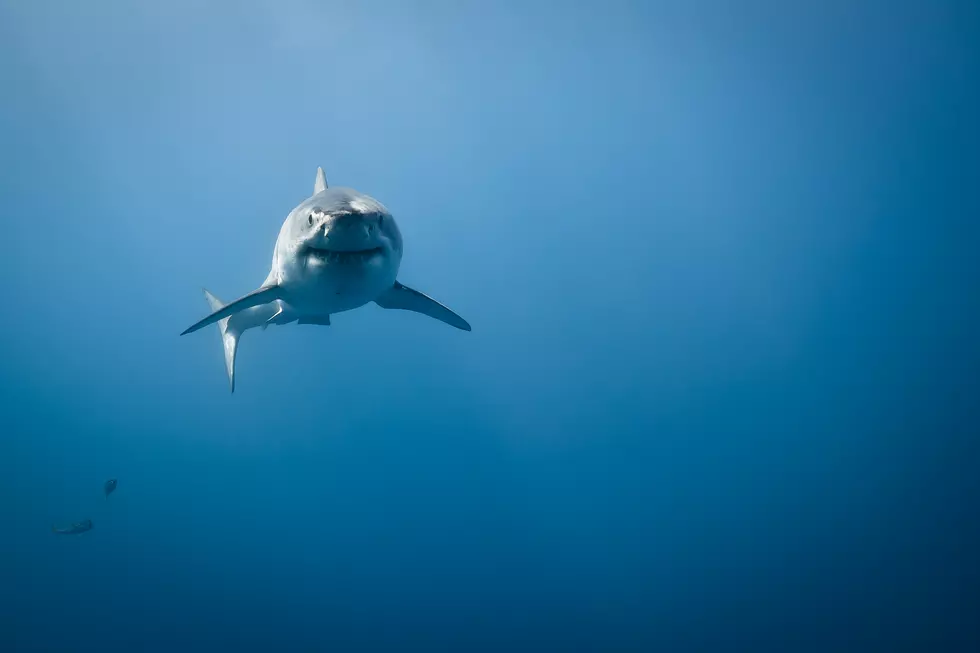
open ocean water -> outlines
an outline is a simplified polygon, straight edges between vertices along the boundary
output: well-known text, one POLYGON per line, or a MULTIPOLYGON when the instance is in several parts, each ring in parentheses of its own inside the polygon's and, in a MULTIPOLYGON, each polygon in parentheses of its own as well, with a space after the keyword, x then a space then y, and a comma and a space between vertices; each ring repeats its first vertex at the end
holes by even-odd
POLYGON ((355 651, 885 653, 968 653, 980 650, 980 126, 980 4, 966 1, 619 1, 513 2, 0 0, 0 652, 355 651), (399 279, 450 306, 474 326, 468 334, 421 315, 369 306, 333 316, 332 326, 275 326, 242 336, 235 394, 229 394, 216 327, 180 338, 179 332, 208 313, 202 286, 228 301, 260 285, 285 213, 311 194, 318 165, 332 185, 352 186, 382 201, 397 219, 406 244, 399 279), (70 537, 50 530, 87 519, 94 528, 70 537))

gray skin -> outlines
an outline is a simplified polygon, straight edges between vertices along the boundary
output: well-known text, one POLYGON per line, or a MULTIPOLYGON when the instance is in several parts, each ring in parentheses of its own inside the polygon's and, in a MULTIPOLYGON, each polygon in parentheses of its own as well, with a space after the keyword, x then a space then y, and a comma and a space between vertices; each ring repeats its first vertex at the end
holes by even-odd
POLYGON ((93 522, 90 520, 84 520, 73 524, 69 527, 60 529, 52 525, 52 532, 56 534, 71 535, 83 533, 93 528, 93 522))
POLYGON ((218 324, 224 348, 226 368, 232 393, 235 388, 235 361, 240 335, 249 329, 294 323, 330 326, 330 315, 361 307, 371 302, 387 309, 400 309, 424 314, 466 331, 472 328, 463 318, 433 299, 398 282, 397 276, 403 252, 402 236, 394 219, 386 207, 373 198, 350 188, 328 188, 322 169, 318 169, 313 194, 292 210, 283 222, 275 247, 270 273, 258 289, 226 305, 205 289, 204 293, 213 312, 180 334, 191 333, 211 324, 218 324))

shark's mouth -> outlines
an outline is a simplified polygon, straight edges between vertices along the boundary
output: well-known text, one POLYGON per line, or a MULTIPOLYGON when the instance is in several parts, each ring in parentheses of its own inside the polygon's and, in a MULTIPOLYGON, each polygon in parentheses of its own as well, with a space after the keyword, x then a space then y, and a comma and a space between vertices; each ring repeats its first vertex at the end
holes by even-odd
POLYGON ((384 251, 382 247, 378 247, 362 250, 342 251, 323 249, 308 246, 306 249, 306 254, 322 261, 343 264, 361 263, 384 251))

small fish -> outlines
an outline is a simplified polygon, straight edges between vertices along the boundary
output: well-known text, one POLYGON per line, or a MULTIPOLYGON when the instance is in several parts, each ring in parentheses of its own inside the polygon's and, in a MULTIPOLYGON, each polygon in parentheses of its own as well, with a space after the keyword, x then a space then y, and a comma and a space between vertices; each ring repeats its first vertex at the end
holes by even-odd
POLYGON ((92 520, 82 520, 84 521, 74 523, 67 528, 58 528, 52 525, 52 532, 56 534, 61 534, 70 535, 82 533, 92 529, 93 528, 93 524, 92 520))
POLYGON ((104 489, 106 500, 109 495, 116 489, 117 485, 117 479, 111 479, 106 481, 104 485, 104 489))

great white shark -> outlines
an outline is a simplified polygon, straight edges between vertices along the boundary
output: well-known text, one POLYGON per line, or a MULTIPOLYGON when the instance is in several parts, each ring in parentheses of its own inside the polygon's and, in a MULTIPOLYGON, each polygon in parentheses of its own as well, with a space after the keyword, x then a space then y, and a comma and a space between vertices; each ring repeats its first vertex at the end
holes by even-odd
POLYGON ((427 315, 462 330, 470 331, 471 327, 462 317, 430 297, 399 282, 397 277, 403 252, 402 236, 392 214, 379 201, 352 188, 328 187, 322 168, 318 167, 312 195, 289 212, 282 225, 275 245, 270 272, 259 288, 226 305, 205 288, 204 292, 212 313, 180 333, 184 336, 217 322, 224 348, 225 364, 231 390, 235 390, 235 362, 240 336, 248 329, 293 323, 328 326, 332 315, 374 302, 383 308, 408 310, 427 315))

